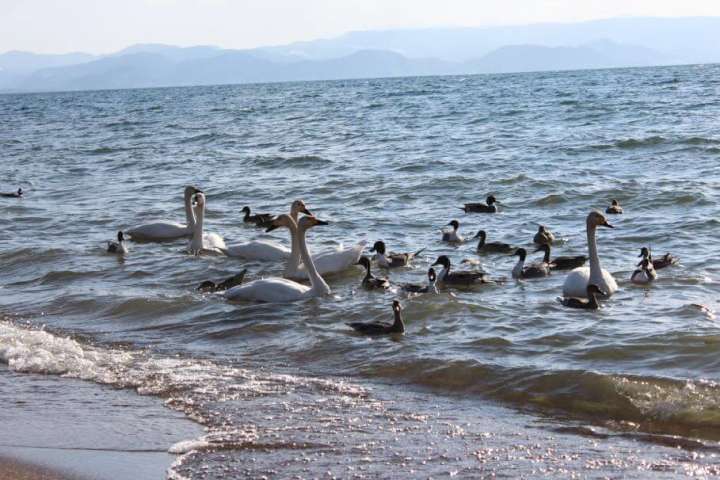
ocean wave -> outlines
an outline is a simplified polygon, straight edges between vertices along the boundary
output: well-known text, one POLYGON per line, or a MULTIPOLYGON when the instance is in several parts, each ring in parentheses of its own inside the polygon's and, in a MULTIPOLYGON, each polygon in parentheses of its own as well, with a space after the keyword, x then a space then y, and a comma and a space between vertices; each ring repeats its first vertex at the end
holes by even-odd
POLYGON ((287 157, 282 156, 262 157, 256 157, 250 160, 251 164, 258 167, 271 168, 275 167, 279 168, 283 167, 300 168, 320 167, 333 164, 331 160, 319 156, 311 155, 299 155, 287 157))

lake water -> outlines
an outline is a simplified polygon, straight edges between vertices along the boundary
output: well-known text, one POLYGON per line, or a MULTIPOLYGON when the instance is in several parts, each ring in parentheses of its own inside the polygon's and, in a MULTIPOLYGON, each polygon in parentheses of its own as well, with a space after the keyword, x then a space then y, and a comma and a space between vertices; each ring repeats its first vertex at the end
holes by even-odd
POLYGON ((720 65, 509 75, 413 78, 0 96, 1 191, 24 187, 25 199, 0 199, 0 318, 0 359, 17 379, 19 372, 59 375, 137 391, 203 425, 207 434, 167 447, 180 456, 168 474, 173 478, 275 477, 400 478, 505 476, 668 477, 717 474, 720 436, 720 266, 717 247, 720 222, 720 65), (213 256, 189 257, 185 240, 159 244, 134 244, 124 260, 104 252, 118 230, 160 219, 183 221, 182 189, 192 183, 207 192, 206 227, 232 243, 267 237, 289 245, 287 229, 266 234, 243 223, 240 209, 247 204, 261 211, 284 212, 300 197, 317 216, 331 223, 309 232, 311 250, 382 239, 396 252, 427 248, 411 268, 391 271, 391 280, 423 283, 427 267, 445 253, 458 265, 463 258, 479 258, 492 277, 509 277, 516 258, 504 255, 476 256, 473 242, 454 248, 440 242, 440 228, 456 217, 467 235, 485 228, 490 238, 529 248, 538 224, 546 224, 559 237, 553 254, 586 254, 585 217, 593 209, 603 209, 616 197, 626 212, 609 220, 617 227, 597 232, 601 262, 616 277, 620 290, 596 312, 569 310, 557 303, 566 274, 410 298, 396 291, 364 291, 360 267, 326 278, 334 293, 330 297, 286 305, 230 304, 220 296, 198 294, 194 286, 206 279, 218 280, 248 268, 248 279, 281 274, 284 265, 213 256), (390 306, 395 297, 402 300, 407 331, 403 337, 370 339, 354 334, 344 322, 393 318, 390 306), (647 289, 628 282, 642 245, 678 256, 681 264, 658 271, 658 280, 647 289), (504 204, 497 215, 465 214, 457 208, 467 201, 482 201, 491 192, 504 204))

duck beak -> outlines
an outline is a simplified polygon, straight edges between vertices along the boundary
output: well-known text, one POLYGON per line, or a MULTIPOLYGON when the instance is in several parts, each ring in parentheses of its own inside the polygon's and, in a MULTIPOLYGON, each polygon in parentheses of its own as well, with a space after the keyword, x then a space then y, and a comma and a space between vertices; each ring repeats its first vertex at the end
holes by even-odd
POLYGON ((328 225, 329 223, 329 222, 316 219, 316 225, 328 225))

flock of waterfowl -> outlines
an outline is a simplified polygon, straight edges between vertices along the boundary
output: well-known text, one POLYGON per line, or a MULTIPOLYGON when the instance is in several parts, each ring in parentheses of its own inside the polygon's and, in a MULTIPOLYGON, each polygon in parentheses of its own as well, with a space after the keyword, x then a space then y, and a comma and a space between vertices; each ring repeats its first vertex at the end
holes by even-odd
MULTIPOLYGON (((187 251, 194 256, 209 253, 259 261, 286 262, 283 276, 256 279, 245 283, 247 269, 219 283, 207 280, 198 287, 200 292, 220 293, 230 300, 275 303, 290 302, 327 295, 332 291, 322 276, 344 271, 356 265, 363 267, 365 274, 361 283, 364 288, 385 290, 395 288, 412 295, 439 293, 437 288, 502 283, 504 279, 492 279, 479 269, 453 270, 450 258, 446 255, 440 255, 427 272, 427 283, 394 284, 388 277, 376 277, 372 272, 373 259, 379 268, 387 270, 408 266, 425 248, 409 253, 390 253, 384 241, 376 241, 370 251, 375 258, 364 256, 365 241, 349 247, 332 249, 316 254, 309 252, 306 236, 309 229, 329 224, 313 215, 302 200, 293 201, 288 214, 273 215, 265 213, 255 214, 247 206, 242 209, 244 222, 264 229, 268 232, 281 228, 288 229, 290 236, 290 248, 275 241, 258 239, 228 246, 219 234, 204 231, 206 200, 204 192, 196 187, 186 186, 184 192, 186 224, 168 221, 156 222, 117 232, 117 241, 108 242, 107 252, 119 255, 128 255, 127 237, 134 242, 158 242, 189 238, 187 251)), ((533 239, 537 252, 544 253, 541 261, 527 263, 528 250, 497 241, 488 241, 487 231, 481 230, 467 239, 459 232, 460 222, 452 219, 442 231, 441 242, 456 244, 477 240, 476 252, 480 254, 508 254, 519 257, 510 274, 516 280, 546 277, 556 270, 570 270, 563 285, 563 295, 559 300, 566 308, 599 309, 598 298, 607 298, 617 290, 617 283, 610 273, 601 267, 597 249, 596 231, 598 227, 614 228, 603 213, 591 210, 586 219, 588 255, 551 257, 552 247, 555 237, 547 227, 540 225, 533 239)), ((653 258, 649 248, 642 246, 639 263, 629 279, 635 284, 649 284, 657 278, 657 270, 677 263, 677 259, 669 253, 658 259, 653 258)), ((403 333, 402 307, 397 300, 393 302, 394 322, 353 323, 347 324, 360 333, 369 334, 403 333)), ((461 209, 467 213, 497 213, 499 201, 491 194, 484 203, 466 203, 461 209)), ((613 200, 605 214, 616 215, 624 213, 617 200, 613 200)), ((0 194, 4 197, 22 198, 23 190, 0 194)), ((462 264, 479 265, 477 259, 464 259, 462 264)))

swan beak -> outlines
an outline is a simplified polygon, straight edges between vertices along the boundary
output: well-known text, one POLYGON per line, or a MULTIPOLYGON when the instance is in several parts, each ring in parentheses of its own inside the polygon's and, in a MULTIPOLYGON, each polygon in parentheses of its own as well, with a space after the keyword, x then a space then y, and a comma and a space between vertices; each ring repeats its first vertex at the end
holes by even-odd
POLYGON ((194 192, 195 194, 200 193, 204 193, 203 191, 197 188, 194 188, 194 192))
POLYGON ((312 214, 306 207, 302 207, 302 209, 300 209, 300 212, 305 214, 308 215, 312 215, 312 214))
POLYGON ((602 225, 609 228, 614 228, 612 229, 616 228, 608 222, 606 220, 605 223, 602 225))

